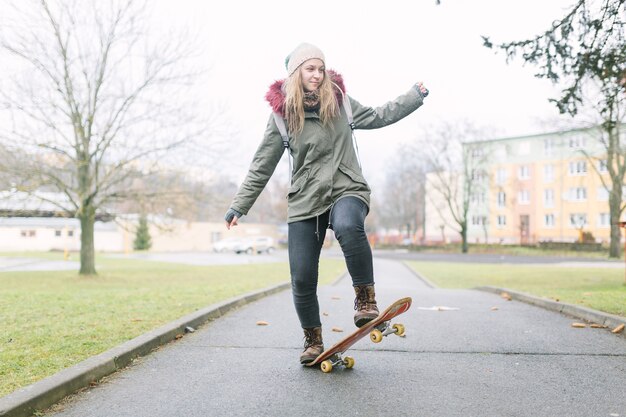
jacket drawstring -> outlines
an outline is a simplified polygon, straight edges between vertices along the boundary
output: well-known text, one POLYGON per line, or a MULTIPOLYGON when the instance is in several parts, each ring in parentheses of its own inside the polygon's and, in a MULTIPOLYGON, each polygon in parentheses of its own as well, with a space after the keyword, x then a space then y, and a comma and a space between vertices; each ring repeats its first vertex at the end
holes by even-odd
POLYGON ((316 216, 316 229, 315 234, 317 238, 318 243, 319 241, 320 236, 319 231, 319 216, 316 216))

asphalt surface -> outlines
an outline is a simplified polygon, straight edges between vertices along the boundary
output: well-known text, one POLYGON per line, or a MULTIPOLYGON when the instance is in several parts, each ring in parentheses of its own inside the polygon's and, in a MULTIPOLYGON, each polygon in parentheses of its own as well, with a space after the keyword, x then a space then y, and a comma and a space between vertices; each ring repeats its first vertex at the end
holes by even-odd
MULTIPOLYGON (((383 308, 401 296, 413 296, 413 308, 396 320, 406 325, 406 337, 388 336, 380 345, 363 338, 347 352, 357 361, 353 369, 335 369, 330 375, 298 364, 302 335, 288 290, 245 306, 217 320, 137 361, 130 367, 107 378, 100 384, 64 401, 45 416, 297 416, 481 416, 524 416, 613 417, 626 416, 624 385, 626 378, 626 339, 604 329, 572 328, 573 318, 480 291, 431 289, 399 261, 378 258, 375 262, 378 302, 383 308), (265 321, 270 325, 258 326, 257 321, 265 321)), ((353 293, 347 278, 333 285, 319 288, 325 343, 329 347, 352 331, 353 293), (342 333, 330 331, 333 326, 343 329, 342 333)))

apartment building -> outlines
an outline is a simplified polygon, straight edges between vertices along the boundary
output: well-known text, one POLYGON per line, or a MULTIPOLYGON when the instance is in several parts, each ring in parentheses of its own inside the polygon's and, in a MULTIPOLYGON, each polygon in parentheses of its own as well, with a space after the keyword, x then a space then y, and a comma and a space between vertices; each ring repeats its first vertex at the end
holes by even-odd
POLYGON ((518 137, 482 141, 466 144, 474 155, 486 161, 475 175, 476 185, 470 199, 469 229, 468 234, 470 242, 533 243, 541 241, 553 241, 572 242, 578 240, 583 232, 591 233, 597 242, 609 241, 610 225, 608 192, 601 180, 610 185, 610 178, 607 171, 606 153, 601 141, 602 132, 596 128, 589 128, 518 137))

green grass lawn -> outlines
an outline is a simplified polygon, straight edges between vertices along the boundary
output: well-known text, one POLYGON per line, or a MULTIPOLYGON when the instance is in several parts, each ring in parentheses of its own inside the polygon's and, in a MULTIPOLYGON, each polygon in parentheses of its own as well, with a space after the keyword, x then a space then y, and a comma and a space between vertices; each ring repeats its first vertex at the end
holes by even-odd
POLYGON ((623 268, 599 268, 517 265, 422 262, 407 262, 414 270, 441 288, 471 288, 485 285, 507 288, 568 303, 581 305, 594 309, 626 317, 626 288, 623 268))
MULTIPOLYGON (((193 266, 128 259, 117 259, 98 256, 97 263, 98 275, 94 277, 81 277, 74 271, 36 272, 0 272, 0 396, 32 383, 196 310, 240 294, 289 281, 288 263, 215 266, 193 266)), ((345 271, 345 263, 341 260, 322 259, 320 267, 320 283, 329 283, 345 271)), ((62 259, 63 254, 54 254, 46 259, 62 259)))

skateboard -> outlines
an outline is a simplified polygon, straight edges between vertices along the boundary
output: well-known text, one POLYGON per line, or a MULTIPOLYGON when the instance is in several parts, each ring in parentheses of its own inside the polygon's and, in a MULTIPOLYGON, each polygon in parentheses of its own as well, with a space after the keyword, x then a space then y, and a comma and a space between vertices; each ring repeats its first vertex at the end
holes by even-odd
POLYGON ((390 326, 390 321, 397 316, 405 312, 411 307, 412 300, 409 296, 396 301, 387 308, 375 319, 366 324, 341 340, 331 347, 320 354, 314 361, 305 365, 310 367, 320 364, 320 369, 326 373, 331 372, 334 366, 343 366, 347 368, 352 368, 355 363, 354 359, 349 356, 342 357, 343 354, 354 344, 366 335, 370 334, 370 340, 375 343, 380 343, 384 337, 390 334, 395 334, 403 337, 405 330, 404 326, 398 322, 390 326))

